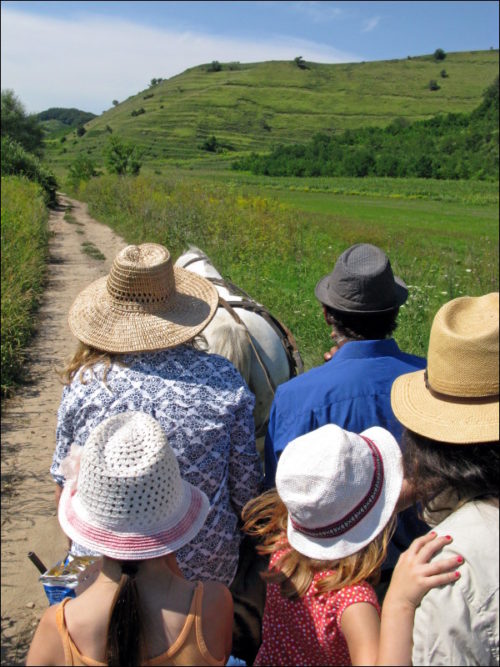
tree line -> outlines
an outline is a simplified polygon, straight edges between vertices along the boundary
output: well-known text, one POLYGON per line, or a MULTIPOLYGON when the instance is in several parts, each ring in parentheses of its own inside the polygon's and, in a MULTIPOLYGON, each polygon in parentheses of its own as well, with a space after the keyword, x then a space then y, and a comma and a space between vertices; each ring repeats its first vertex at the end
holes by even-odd
POLYGON ((411 177, 445 179, 468 179, 499 180, 498 124, 499 118, 499 77, 486 89, 481 104, 470 113, 452 113, 436 116, 427 120, 410 123, 403 118, 397 119, 385 128, 368 127, 331 134, 317 133, 309 143, 278 146, 268 154, 251 154, 233 163, 233 168, 271 176, 354 176, 411 177))
POLYGON ((55 176, 42 162, 44 133, 35 114, 27 114, 24 107, 11 89, 1 90, 1 175, 19 175, 36 182, 42 187, 46 203, 53 206, 56 202, 56 194, 57 182, 55 176))

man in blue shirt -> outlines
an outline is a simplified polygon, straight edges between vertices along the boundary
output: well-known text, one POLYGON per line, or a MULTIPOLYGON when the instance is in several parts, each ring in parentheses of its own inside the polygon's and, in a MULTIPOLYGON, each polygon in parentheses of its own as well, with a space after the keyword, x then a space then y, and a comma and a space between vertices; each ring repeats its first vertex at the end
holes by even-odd
MULTIPOLYGON (((426 368, 426 359, 401 352, 391 336, 396 327, 399 308, 407 299, 408 291, 404 282, 393 274, 389 259, 381 249, 369 244, 356 244, 345 251, 338 259, 331 273, 321 279, 315 289, 315 295, 322 304, 326 322, 332 326, 332 337, 337 344, 336 352, 327 363, 292 379, 278 387, 271 410, 265 445, 265 462, 266 488, 273 488, 278 458, 289 442, 297 437, 328 423, 334 423, 347 430, 357 433, 377 424, 390 431, 399 442, 402 430, 392 411, 390 398, 392 382, 400 375, 426 368)), ((426 525, 416 520, 415 509, 411 508, 399 515, 397 530, 390 547, 388 557, 383 569, 392 570, 398 556, 416 536, 426 531, 426 525)))

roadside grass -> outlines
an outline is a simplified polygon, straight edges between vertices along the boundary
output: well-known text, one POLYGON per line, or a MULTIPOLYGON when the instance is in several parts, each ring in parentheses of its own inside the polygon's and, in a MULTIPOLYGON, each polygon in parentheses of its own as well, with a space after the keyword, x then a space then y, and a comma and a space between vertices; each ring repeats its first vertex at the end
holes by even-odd
POLYGON ((167 245, 175 259, 190 244, 197 245, 207 253, 223 276, 233 281, 266 306, 293 331, 307 369, 322 362, 322 354, 330 345, 329 332, 313 292, 319 278, 331 270, 336 259, 345 248, 357 242, 369 242, 381 247, 388 253, 395 273, 403 278, 409 287, 409 300, 402 309, 395 337, 402 348, 411 353, 425 355, 430 327, 434 314, 442 304, 460 295, 478 295, 498 290, 498 202, 483 183, 470 183, 469 202, 461 201, 456 183, 438 181, 443 200, 384 196, 383 190, 376 195, 294 192, 289 189, 270 192, 256 184, 249 186, 215 179, 211 182, 178 171, 166 178, 141 176, 134 178, 104 176, 90 181, 78 195, 88 202, 91 215, 110 225, 131 244, 152 241, 167 245))
POLYGON ((14 386, 25 379, 25 351, 35 328, 33 314, 40 302, 45 277, 49 234, 47 225, 48 212, 44 203, 43 192, 38 185, 23 178, 10 176, 1 178, 2 195, 1 202, 1 241, 2 251, 1 274, 1 375, 1 397, 8 396, 14 386))

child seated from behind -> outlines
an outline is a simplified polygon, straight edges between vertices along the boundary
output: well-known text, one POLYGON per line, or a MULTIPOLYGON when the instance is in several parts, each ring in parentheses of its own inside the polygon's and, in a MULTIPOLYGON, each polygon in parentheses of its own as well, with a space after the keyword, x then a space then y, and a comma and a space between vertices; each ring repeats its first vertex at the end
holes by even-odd
POLYGON ((429 588, 455 581, 459 576, 455 569, 459 562, 455 557, 428 564, 430 557, 452 539, 431 533, 414 541, 408 550, 401 556, 385 599, 381 624, 379 603, 373 588, 395 526, 396 506, 401 492, 403 477, 400 449, 392 435, 383 428, 373 427, 358 435, 329 424, 294 440, 286 447, 278 462, 276 488, 249 502, 243 510, 244 530, 262 541, 257 550, 271 556, 269 570, 263 576, 268 581, 262 631, 262 642, 254 665, 311 665, 410 664, 412 627, 415 608, 429 588))

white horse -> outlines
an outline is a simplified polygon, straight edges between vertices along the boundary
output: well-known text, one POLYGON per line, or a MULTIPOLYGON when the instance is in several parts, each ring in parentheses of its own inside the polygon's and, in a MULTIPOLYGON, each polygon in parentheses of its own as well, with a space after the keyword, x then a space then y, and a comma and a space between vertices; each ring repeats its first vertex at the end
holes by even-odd
POLYGON ((265 307, 255 301, 239 288, 222 278, 209 259, 200 249, 190 246, 187 252, 179 257, 175 265, 191 271, 213 282, 219 294, 219 306, 214 317, 202 333, 207 342, 207 352, 220 354, 230 360, 241 373, 256 398, 254 414, 256 437, 265 435, 271 405, 276 387, 296 375, 303 372, 303 364, 293 336, 285 326, 269 313, 265 307))

